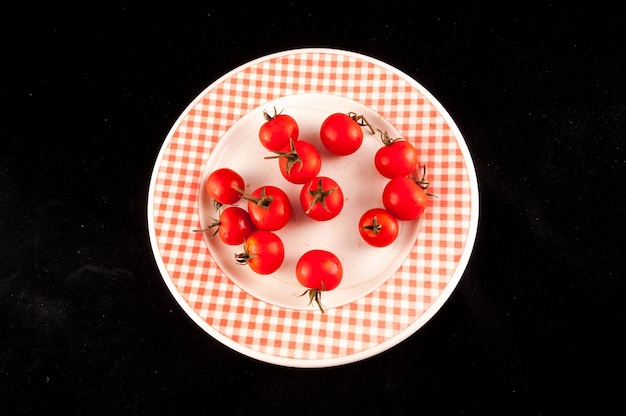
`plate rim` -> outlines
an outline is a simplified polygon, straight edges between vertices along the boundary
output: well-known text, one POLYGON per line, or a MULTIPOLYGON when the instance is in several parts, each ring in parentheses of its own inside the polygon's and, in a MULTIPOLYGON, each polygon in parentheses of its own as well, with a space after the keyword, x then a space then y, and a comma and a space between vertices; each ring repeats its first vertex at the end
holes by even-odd
POLYGON ((362 53, 336 48, 315 48, 288 49, 260 56, 235 67, 225 73, 200 91, 185 107, 171 126, 154 161, 148 189, 147 213, 148 231, 153 256, 160 272, 161 278, 181 309, 201 328, 218 341, 244 356, 268 363, 287 367, 314 368, 331 367, 353 363, 375 356, 397 345, 414 334, 437 314, 448 300, 464 274, 474 249, 479 223, 479 186, 473 159, 464 137, 454 120, 440 101, 428 90, 416 80, 401 70, 383 61, 362 53), (158 245, 154 215, 154 196, 157 183, 158 170, 176 131, 190 110, 210 91, 239 72, 263 62, 283 57, 304 53, 315 54, 333 54, 368 62, 396 75, 424 96, 444 120, 454 137, 465 163, 468 180, 471 206, 465 244, 454 270, 444 287, 421 315, 398 332, 382 341, 368 348, 346 355, 315 359, 284 357, 263 352, 238 343, 216 329, 203 319, 178 290, 162 258, 158 245))

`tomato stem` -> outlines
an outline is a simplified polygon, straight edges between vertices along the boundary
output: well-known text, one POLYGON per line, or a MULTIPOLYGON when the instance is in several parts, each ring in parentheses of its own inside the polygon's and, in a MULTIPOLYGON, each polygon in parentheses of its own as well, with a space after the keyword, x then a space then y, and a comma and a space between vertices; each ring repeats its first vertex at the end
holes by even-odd
POLYGON ((377 218, 375 215, 372 219, 372 225, 368 225, 363 227, 364 230, 371 230, 373 234, 376 234, 382 231, 382 226, 379 222, 378 224, 377 218))
POLYGON ((249 261, 258 256, 256 255, 250 254, 247 250, 245 244, 244 245, 244 252, 242 253, 236 253, 234 254, 235 260, 236 263, 240 265, 246 265, 250 262, 249 261))
POLYGON ((234 188, 242 194, 242 198, 246 200, 250 201, 261 207, 268 210, 270 205, 273 200, 273 196, 266 194, 264 185, 261 189, 261 197, 256 197, 246 193, 242 190, 238 188, 234 188))
POLYGON ((358 115, 357 113, 353 112, 349 112, 347 115, 355 121, 361 126, 364 127, 368 127, 368 130, 369 128, 371 134, 375 134, 375 131, 371 124, 367 121, 363 115, 358 115))
POLYGON ((247 254, 249 253, 235 253, 235 260, 237 264, 242 265, 247 265, 250 259, 250 256, 247 254))
POLYGON ((384 131, 378 128, 375 129, 380 133, 381 137, 381 140, 384 146, 388 146, 392 144, 397 141, 402 140, 402 138, 391 138, 388 133, 387 131, 384 131))
POLYGON ((422 165, 422 174, 421 178, 417 180, 413 178, 412 178, 414 182, 425 190, 429 187, 430 183, 431 182, 426 179, 426 165, 422 165))
POLYGON ((274 115, 273 116, 268 113, 267 110, 264 110, 263 113, 264 118, 266 121, 270 121, 271 120, 282 113, 283 109, 279 112, 277 112, 277 110, 275 106, 273 107, 274 111, 274 115))
POLYGON ((216 200, 214 200, 212 205, 213 205, 215 211, 219 211, 224 204, 221 203, 216 200))
MULTIPOLYGON (((418 180, 411 178, 415 183, 423 189, 426 191, 430 184, 430 181, 426 179, 426 167, 424 164, 422 167, 422 175, 420 179, 418 180)), ((430 193, 427 192, 426 195, 430 197, 438 198, 438 196, 434 194, 430 193)))
POLYGON ((325 198, 337 190, 337 187, 324 191, 322 181, 322 179, 319 179, 317 189, 314 190, 308 189, 309 194, 314 198, 309 205, 309 206, 305 212, 307 214, 309 214, 315 204, 319 202, 326 212, 331 212, 326 203, 325 198))
POLYGON ((325 313, 325 311, 322 305, 321 300, 322 292, 326 289, 324 288, 324 284, 322 281, 322 289, 318 289, 314 288, 308 289, 300 295, 298 296, 303 296, 308 293, 309 298, 309 302, 308 304, 309 306, 315 301, 317 305, 321 312, 321 313, 325 313))
POLYGON ((194 229, 191 231, 196 232, 204 232, 210 230, 210 229, 215 227, 215 231, 213 233, 209 238, 209 240, 211 240, 218 234, 220 223, 221 225, 220 221, 213 218, 210 219, 214 222, 209 225, 201 229, 194 229))
POLYGON ((303 162, 299 154, 297 153, 293 139, 290 136, 290 150, 286 152, 280 152, 274 151, 275 155, 269 156, 264 157, 264 159, 274 159, 283 157, 287 159, 287 161, 285 169, 288 175, 291 171, 291 170, 296 163, 300 163, 298 171, 302 169, 303 162))

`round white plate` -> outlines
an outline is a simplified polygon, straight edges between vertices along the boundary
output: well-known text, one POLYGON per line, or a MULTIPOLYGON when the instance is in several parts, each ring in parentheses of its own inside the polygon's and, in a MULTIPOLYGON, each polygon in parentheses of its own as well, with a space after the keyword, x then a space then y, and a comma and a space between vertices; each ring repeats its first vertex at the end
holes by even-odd
MULTIPOLYGON (((265 185, 277 186, 288 194, 292 207, 292 217, 285 227, 275 232, 282 239, 286 253, 285 260, 279 270, 268 276, 260 276, 248 267, 243 267, 235 262, 234 253, 243 253, 242 246, 235 247, 225 244, 218 238, 211 238, 214 229, 205 232, 205 238, 211 253, 221 270, 243 290, 261 300, 280 307, 307 310, 318 308, 314 302, 311 306, 308 296, 300 296, 307 289, 299 284, 295 276, 296 263, 300 256, 311 249, 328 250, 338 256, 344 269, 344 277, 339 287, 322 295, 322 304, 325 309, 350 303, 368 294, 395 273, 407 257, 417 237, 418 220, 399 222, 400 235, 392 245, 382 248, 371 247, 359 235, 358 222, 362 214, 370 208, 383 208, 382 191, 388 180, 377 172, 374 165, 374 154, 383 145, 379 134, 372 134, 365 128, 363 145, 356 152, 348 156, 336 156, 326 150, 319 138, 320 127, 327 116, 336 112, 346 113, 351 111, 363 116, 375 127, 388 132, 391 137, 400 137, 392 125, 370 109, 354 101, 338 96, 326 94, 299 94, 278 99, 256 108, 237 121, 220 140, 211 154, 202 179, 203 184, 211 172, 219 168, 230 168, 243 176, 247 193, 265 185), (277 159, 265 160, 265 156, 276 155, 261 145, 258 135, 259 128, 264 121, 263 110, 273 114, 274 108, 294 117, 300 128, 299 140, 311 142, 321 154, 322 168, 319 175, 333 178, 341 188, 345 199, 343 209, 337 217, 328 221, 316 221, 308 217, 300 207, 299 197, 302 186, 288 182, 280 173, 277 159)), ((202 186, 199 193, 200 207, 200 222, 203 230, 211 224, 218 215, 213 202, 202 186)), ((247 201, 243 199, 234 205, 247 209, 247 201)))
POLYGON ((439 310, 459 282, 472 250, 478 223, 478 188, 472 160, 462 135, 442 105, 416 81, 391 66, 367 56, 335 49, 299 49, 268 55, 236 68, 206 88, 183 112, 167 136, 155 163, 149 191, 148 222, 152 247, 164 281, 182 308, 199 326, 222 343, 250 357, 275 364, 298 367, 326 367, 358 361, 384 351, 414 333, 439 310), (418 221, 401 222, 400 238, 389 248, 371 248, 359 238, 357 220, 367 208, 382 207, 381 193, 386 180, 375 171, 372 157, 382 142, 364 130, 364 145, 350 156, 333 156, 319 143, 319 125, 331 112, 351 112, 363 114, 370 123, 396 137, 403 137, 415 144, 432 184, 428 191, 437 196, 418 221), (286 260, 278 271, 265 277, 233 262, 234 254, 243 250, 194 231, 207 225, 216 214, 203 188, 204 181, 213 168, 229 166, 241 173, 250 192, 260 185, 277 185, 289 194, 295 214, 287 226, 276 232, 285 243, 286 260), (332 177, 341 185, 345 198, 344 210, 337 218, 326 222, 313 221, 302 214, 298 199, 300 185, 290 184, 279 174, 277 161, 262 159, 270 153, 259 144, 258 133, 265 109, 272 114, 274 107, 297 118, 302 138, 314 143, 322 155, 322 175, 332 177), (305 289, 295 280, 295 263, 300 254, 315 247, 336 252, 345 267, 344 279, 337 289, 323 293, 324 315, 301 294, 305 289))

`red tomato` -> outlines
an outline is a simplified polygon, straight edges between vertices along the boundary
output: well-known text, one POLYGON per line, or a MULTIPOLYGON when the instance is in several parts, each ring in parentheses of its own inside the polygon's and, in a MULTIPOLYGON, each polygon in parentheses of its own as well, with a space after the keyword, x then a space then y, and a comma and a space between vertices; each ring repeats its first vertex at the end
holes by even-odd
POLYGON ((236 172, 228 168, 220 168, 213 171, 208 177, 205 184, 205 188, 209 196, 219 205, 236 203, 241 198, 244 185, 243 178, 236 172))
POLYGON ((423 188, 410 178, 404 177, 396 177, 390 180, 384 188, 382 197, 385 208, 393 214, 397 218, 401 220, 412 220, 418 218, 424 211, 428 203, 428 196, 424 188, 423 188))
POLYGON ((274 231, 278 230, 285 226, 291 217, 292 207, 289 199, 287 195, 282 189, 269 185, 258 187, 251 195, 243 195, 248 201, 247 209, 254 226, 261 230, 274 231))
POLYGON ((382 175, 388 178, 392 178, 400 176, 406 176, 414 172, 418 162, 418 156, 416 148, 410 143, 404 140, 394 140, 387 143, 376 152, 375 157, 375 167, 382 175))
POLYGON ((313 219, 319 221, 324 221, 329 220, 335 217, 341 212, 344 202, 344 197, 341 189, 337 183, 331 178, 321 176, 310 179, 303 185, 300 195, 300 202, 303 209, 308 216, 313 219))
POLYGON ((196 232, 205 232, 214 227, 215 230, 209 239, 213 239, 217 235, 219 235, 220 240, 225 243, 230 245, 234 245, 243 243, 245 239, 255 228, 249 216, 248 212, 241 208, 234 206, 230 206, 221 213, 218 220, 213 219, 212 223, 203 229, 193 230, 196 232))
POLYGON ((318 175, 321 169, 322 160, 319 153, 313 144, 307 141, 301 140, 295 141, 291 140, 289 145, 280 152, 274 152, 278 155, 266 157, 266 159, 279 158, 279 166, 281 173, 286 180, 292 183, 299 184, 303 184, 308 180, 318 175))
POLYGON ((284 260, 284 246, 282 240, 274 232, 258 230, 253 232, 246 238, 243 247, 245 253, 235 254, 236 262, 243 265, 249 265, 252 270, 259 274, 269 274, 274 272, 279 269, 284 260))
POLYGON ((376 247, 384 247, 389 245, 395 241, 399 233, 399 229, 397 219, 387 210, 380 208, 374 208, 365 212, 361 217, 359 221, 359 231, 362 238, 370 245, 376 247))
POLYGON ((297 140, 299 135, 299 126, 294 118, 285 114, 277 113, 274 107, 274 116, 270 116, 265 110, 264 113, 265 121, 260 128, 259 133, 259 138, 263 146, 268 149, 274 151, 280 151, 288 145, 290 140, 297 140))
POLYGON ((336 155, 348 155, 356 152, 362 144, 363 136, 362 128, 356 120, 348 114, 340 113, 334 113, 327 117, 322 124, 320 131, 320 137, 323 144, 330 152, 336 155))
POLYGON ((246 238, 255 230, 255 228, 247 211, 242 208, 234 206, 231 206, 222 211, 219 218, 218 227, 218 235, 223 242, 229 245, 235 245, 242 244, 246 238))
POLYGON ((341 282, 343 275, 343 269, 342 264, 337 256, 329 251, 314 249, 303 254, 299 259, 296 265, 296 276, 299 282, 308 289, 303 295, 309 293, 309 303, 316 302, 323 314, 324 312, 321 302, 321 293, 327 291, 335 289, 341 282))

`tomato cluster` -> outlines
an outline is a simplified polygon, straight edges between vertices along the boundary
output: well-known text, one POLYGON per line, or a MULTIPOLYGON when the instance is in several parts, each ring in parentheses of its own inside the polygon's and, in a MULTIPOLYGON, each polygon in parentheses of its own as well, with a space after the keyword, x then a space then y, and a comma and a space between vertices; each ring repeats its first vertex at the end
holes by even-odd
POLYGON ((411 176, 418 171, 419 166, 417 150, 411 143, 403 139, 391 139, 386 131, 380 131, 383 145, 375 154, 375 166, 378 172, 390 180, 384 188, 382 197, 384 206, 399 220, 413 220, 419 217, 424 211, 428 203, 426 190, 429 184, 426 180, 425 166, 423 166, 421 177, 417 180, 411 176))
MULTIPOLYGON (((363 141, 363 127, 367 127, 372 135, 379 131, 383 145, 375 154, 374 165, 377 171, 389 180, 382 192, 383 207, 367 208, 358 220, 358 232, 365 242, 374 247, 387 247, 397 239, 399 232, 399 221, 415 220, 424 212, 427 202, 425 171, 420 179, 416 180, 411 176, 419 167, 417 149, 405 139, 391 139, 387 133, 375 128, 362 116, 350 112, 330 114, 322 123, 319 133, 321 143, 331 154, 339 156, 351 155, 359 149, 363 141)), ((227 168, 219 168, 210 173, 205 183, 205 189, 220 214, 206 229, 217 228, 211 238, 216 235, 227 245, 243 245, 243 252, 235 254, 235 262, 246 265, 259 274, 271 274, 279 269, 285 259, 285 247, 276 232, 289 223, 293 208, 287 195, 280 187, 269 185, 260 186, 249 194, 244 191, 244 179, 236 172, 227 168), (237 203, 242 199, 247 200, 247 210, 236 206, 223 207, 237 203)), ((311 142, 299 138, 299 127, 295 119, 274 109, 274 116, 264 112, 265 121, 260 125, 259 138, 262 146, 274 153, 264 159, 278 159, 278 167, 283 177, 290 183, 301 185, 299 197, 300 207, 309 218, 318 221, 330 221, 341 212, 344 202, 344 194, 339 184, 332 178, 320 175, 322 164, 320 153, 311 142)), ((333 253, 320 249, 313 249, 302 255, 297 261, 295 273, 298 282, 307 289, 303 295, 308 293, 309 303, 316 302, 322 312, 321 293, 337 288, 343 277, 343 267, 339 258, 333 253)))
POLYGON ((292 208, 288 196, 282 189, 270 185, 258 187, 250 194, 244 193, 244 180, 238 173, 228 168, 218 168, 211 173, 206 180, 205 187, 208 194, 213 200, 215 208, 219 211, 227 204, 233 204, 243 199, 247 200, 247 210, 237 206, 229 206, 222 210, 218 219, 213 221, 204 231, 215 227, 216 231, 212 234, 211 239, 217 235, 224 244, 235 245, 243 244, 244 252, 235 255, 236 263, 249 265, 252 270, 260 274, 269 274, 275 272, 281 266, 284 259, 284 246, 280 238, 274 232, 284 227, 288 222, 292 213, 292 208))

